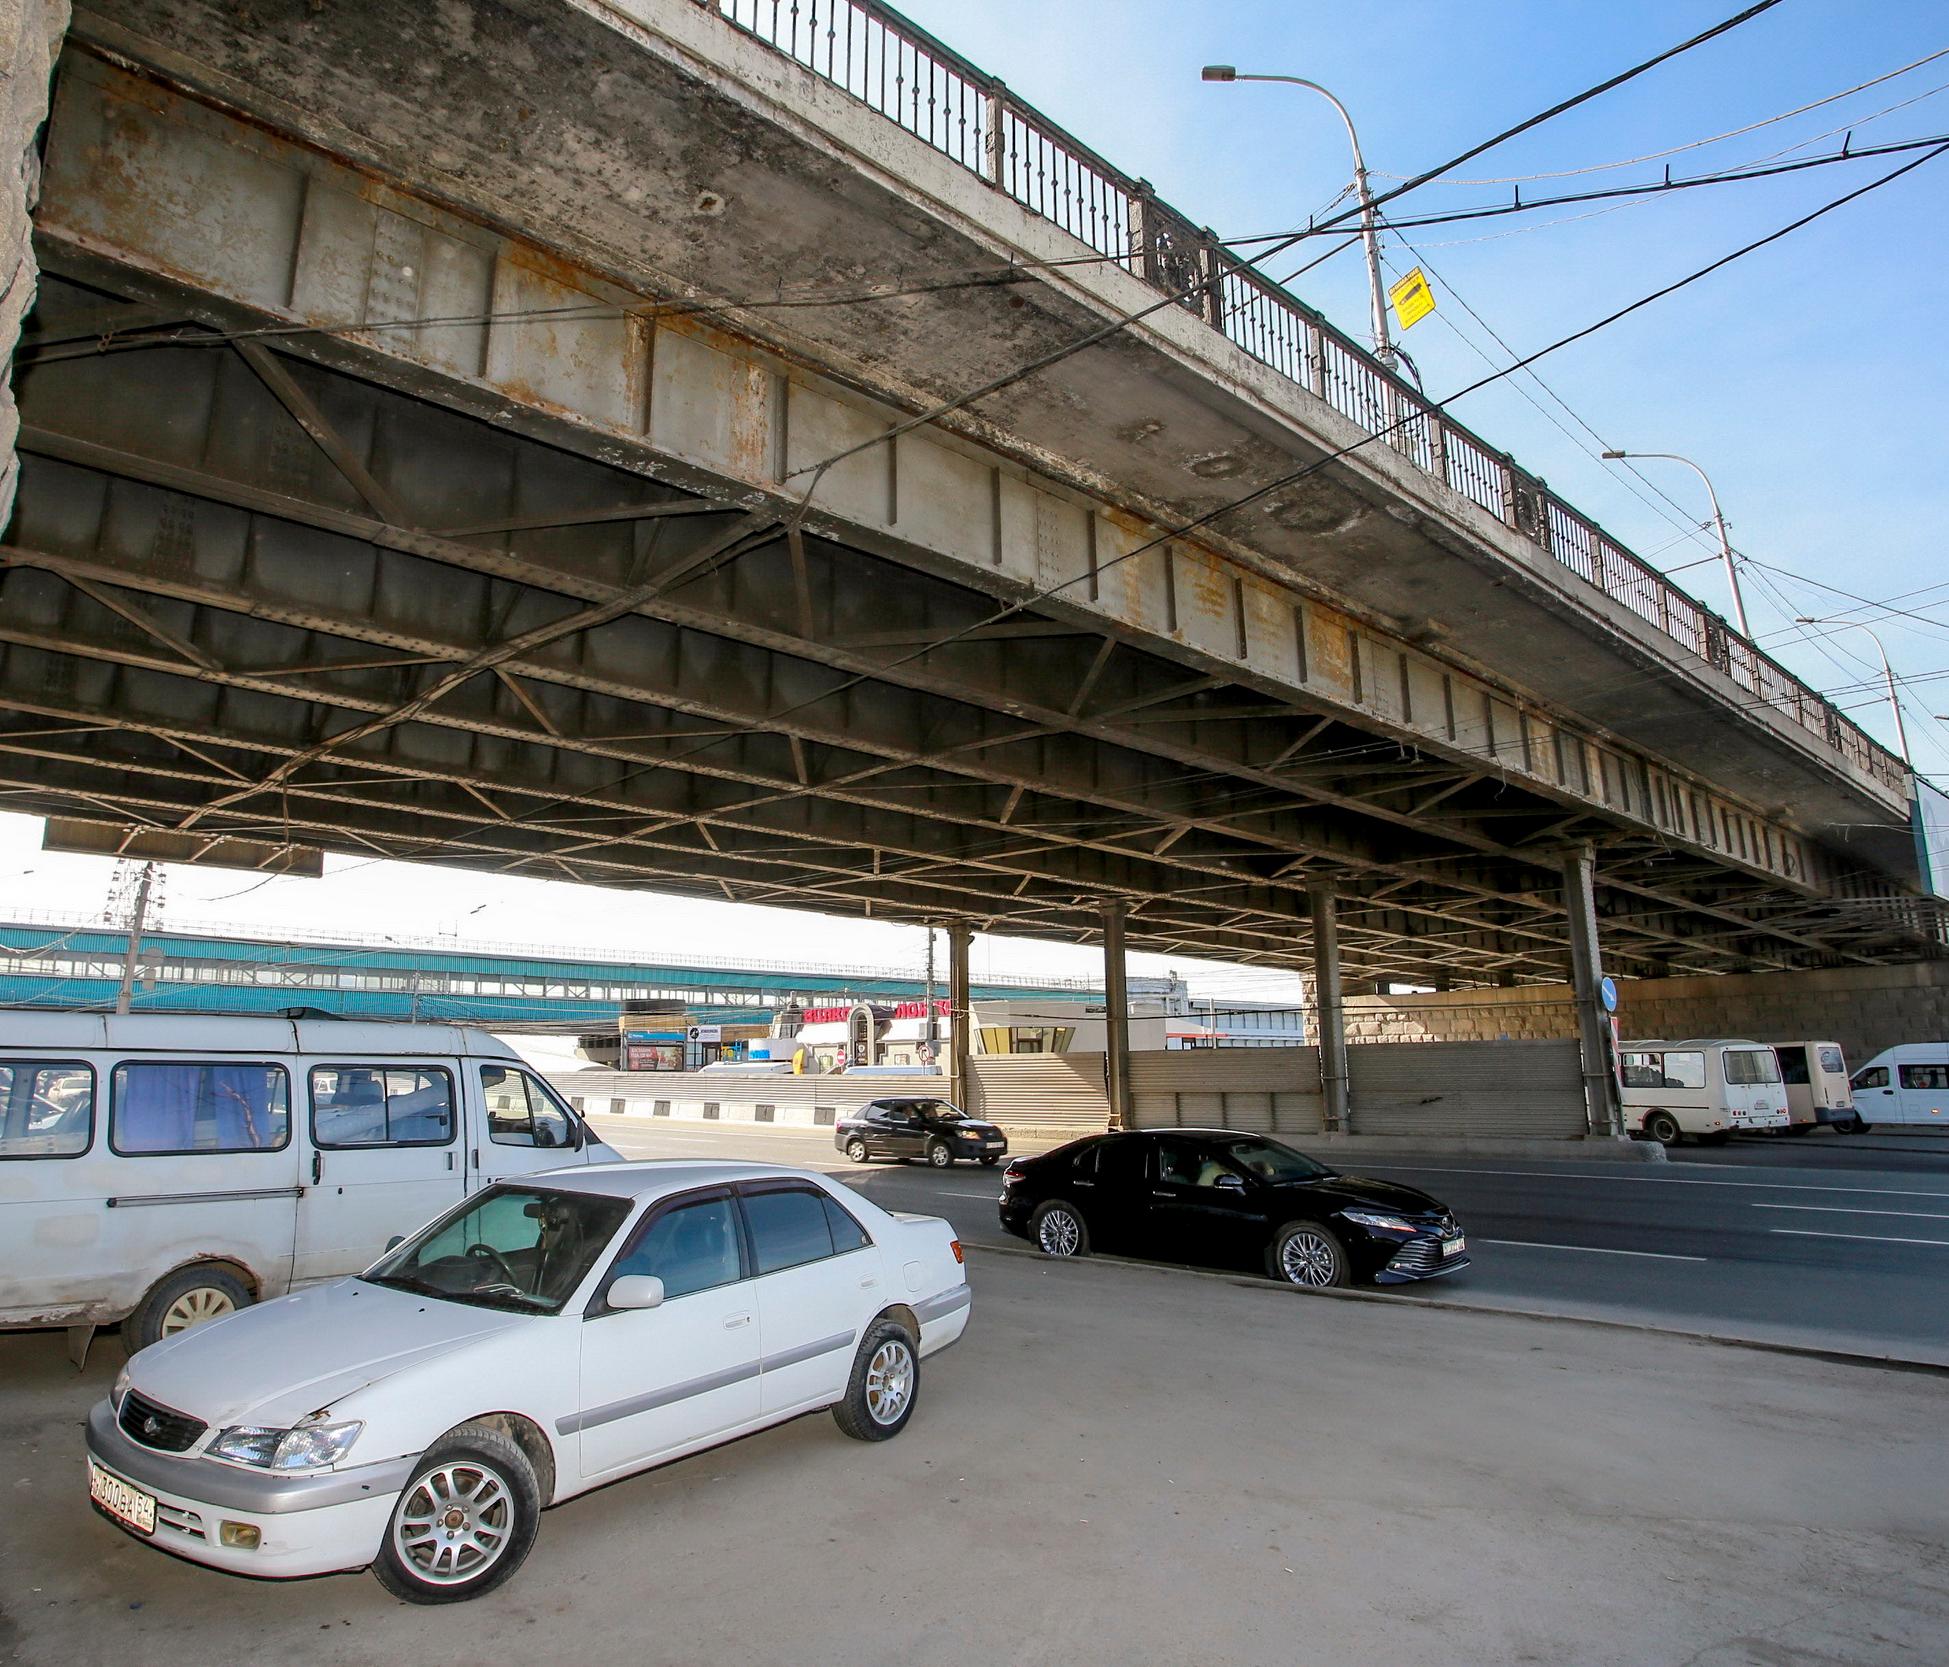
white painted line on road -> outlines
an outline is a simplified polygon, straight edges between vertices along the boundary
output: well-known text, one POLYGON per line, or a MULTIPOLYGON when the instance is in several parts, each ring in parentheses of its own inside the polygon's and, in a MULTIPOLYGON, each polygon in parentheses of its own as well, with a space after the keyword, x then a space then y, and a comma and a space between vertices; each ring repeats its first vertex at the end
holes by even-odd
POLYGON ((1755 1203, 1752 1207, 1767 1209, 1803 1211, 1821 1213, 1842 1213, 1943 1220, 1949 1220, 1949 1214, 1938 1212, 1887 1210, 1837 1206, 1767 1203, 1755 1203))
POLYGON ((1944 1248, 1949 1250, 1949 1240, 1920 1239, 1882 1235, 1854 1234, 1826 1231, 1777 1228, 1769 1230, 1774 1234, 1823 1237, 1861 1242, 1883 1242, 1944 1248))
POLYGON ((1594 1256, 1644 1256, 1654 1261, 1708 1261, 1704 1256, 1672 1256, 1668 1250, 1613 1250, 1602 1244, 1546 1244, 1537 1238, 1478 1238, 1471 1231, 1469 1244, 1511 1244, 1520 1250, 1580 1250, 1594 1256))
POLYGON ((1629 1256, 1690 1262, 1706 1262, 1708 1257, 1649 1252, 1603 1247, 1571 1245, 1532 1241, 1514 1241, 1482 1238, 1472 1234, 1468 1236, 1473 1243, 1526 1248, 1540 1248, 1562 1251, 1629 1256))
POLYGON ((1949 1191, 1840 1186, 1828 1184, 1806 1184, 1710 1180, 1637 1174, 1627 1170, 1614 1174, 1574 1173, 1542 1171, 1516 1171, 1393 1163, 1382 1160, 1372 1167, 1400 1172, 1535 1178, 1556 1180, 1635 1181, 1664 1186, 1703 1186, 1771 1190, 1831 1192, 1941 1199, 1949 1203, 1949 1191))

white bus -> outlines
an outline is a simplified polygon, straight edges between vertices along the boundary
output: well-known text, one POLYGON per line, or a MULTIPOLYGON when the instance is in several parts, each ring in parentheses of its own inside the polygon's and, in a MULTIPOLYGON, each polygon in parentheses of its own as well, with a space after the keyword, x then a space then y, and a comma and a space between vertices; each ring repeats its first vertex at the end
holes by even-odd
POLYGON ((501 1177, 617 1157, 513 1050, 488 1033, 449 1026, 238 1017, 11 1012, 0 1013, 0 1328, 66 1326, 78 1364, 95 1326, 122 1321, 129 1349, 309 1281, 352 1274, 376 1259, 392 1236, 408 1234, 474 1189, 501 1177))
POLYGON ((1626 1131, 1673 1147, 1686 1135, 1708 1144, 1723 1144, 1732 1133, 1787 1128, 1789 1116, 1778 1058, 1771 1047, 1747 1040, 1702 1038, 1676 1041, 1627 1041, 1620 1047, 1621 1094, 1626 1131))
POLYGON ((1830 1041, 1801 1041, 1774 1045, 1783 1077, 1792 1133, 1801 1134, 1824 1124, 1849 1132, 1856 1128, 1858 1120, 1843 1051, 1838 1044, 1830 1041))
POLYGON ((1880 1052, 1855 1073, 1852 1082, 1857 1127, 1864 1129, 1881 1125, 1905 1125, 1949 1129, 1949 1042, 1903 1044, 1880 1052))

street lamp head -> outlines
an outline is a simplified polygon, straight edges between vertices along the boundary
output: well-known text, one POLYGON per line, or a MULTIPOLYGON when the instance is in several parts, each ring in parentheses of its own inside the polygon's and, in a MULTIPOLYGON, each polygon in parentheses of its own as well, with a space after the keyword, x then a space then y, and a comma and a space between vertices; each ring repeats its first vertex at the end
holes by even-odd
POLYGON ((1817 617, 1812 616, 1796 616, 1795 623, 1810 624, 1825 623, 1817 617))
POLYGON ((1201 79, 1207 82, 1234 82, 1237 78, 1236 66, 1228 65, 1206 65, 1201 72, 1201 79))
POLYGON ((1601 457, 1605 460, 1622 460, 1627 458, 1630 454, 1622 450, 1606 450, 1601 453, 1601 457))

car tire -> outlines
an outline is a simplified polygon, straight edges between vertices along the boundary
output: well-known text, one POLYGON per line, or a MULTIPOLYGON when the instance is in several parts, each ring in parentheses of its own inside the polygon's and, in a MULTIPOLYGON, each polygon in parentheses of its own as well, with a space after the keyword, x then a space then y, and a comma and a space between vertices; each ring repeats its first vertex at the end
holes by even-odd
POLYGON ((1847 1131, 1854 1134, 1866 1134, 1871 1132, 1874 1126, 1857 1114, 1853 1119, 1847 1131))
POLYGON ((1674 1147, 1680 1143, 1682 1132, 1675 1118, 1669 1112, 1655 1111, 1645 1118, 1643 1128, 1648 1137, 1667 1147, 1674 1147))
POLYGON ((982 1156, 979 1161, 983 1167, 993 1168, 999 1163, 1000 1159, 999 1155, 991 1154, 982 1156))
POLYGON ((1077 1207, 1063 1200, 1047 1200, 1035 1209, 1029 1220, 1029 1238, 1043 1254, 1056 1258, 1073 1258, 1089 1255, 1090 1249, 1087 1227, 1077 1207))
POLYGON ((465 1601, 497 1588, 516 1572, 534 1544, 542 1504, 538 1480, 529 1458, 506 1432, 487 1423, 466 1423, 448 1432, 426 1450, 389 1517, 380 1551, 370 1568, 387 1591, 406 1602, 433 1604, 465 1601), (438 1540, 442 1533, 464 1535, 467 1543, 453 1547, 451 1572, 435 1573, 452 1542, 438 1540), (482 1528, 498 1536, 484 1555, 478 1541, 482 1528), (463 1512, 463 1522, 448 1529, 444 1520, 456 1510, 463 1512), (483 1513, 479 1529, 467 1513, 478 1503, 483 1513), (459 1567, 470 1548, 477 1553, 470 1570, 459 1567), (446 1512, 437 1512, 436 1501, 443 1496, 450 1502, 446 1512), (432 1538, 430 1564, 420 1554, 432 1538), (443 1477, 441 1485, 424 1485, 429 1477, 443 1477))
POLYGON ((845 1435, 860 1441, 882 1441, 897 1435, 912 1415, 919 1391, 919 1342, 898 1321, 882 1320, 869 1327, 857 1350, 845 1397, 831 1408, 836 1424, 845 1435))
POLYGON ((243 1281, 229 1270, 209 1264, 181 1269, 156 1284, 122 1326, 126 1349, 132 1354, 164 1338, 250 1305, 255 1300, 243 1281))
POLYGON ((1351 1263, 1341 1239, 1327 1227, 1318 1222, 1295 1222, 1278 1230, 1266 1251, 1266 1270, 1273 1279, 1304 1288, 1343 1287, 1351 1283, 1351 1263))
POLYGON ((926 1160, 931 1167, 943 1169, 951 1167, 954 1161, 953 1152, 946 1142, 937 1139, 929 1143, 926 1150, 926 1160))
POLYGON ((1343 1287, 1351 1283, 1351 1265, 1343 1244, 1330 1229, 1316 1222, 1289 1223, 1275 1235, 1266 1253, 1267 1272, 1278 1281, 1307 1288, 1343 1287))
POLYGON ((869 1155, 867 1146, 863 1139, 856 1137, 846 1143, 844 1150, 847 1159, 856 1164, 867 1163, 869 1155))

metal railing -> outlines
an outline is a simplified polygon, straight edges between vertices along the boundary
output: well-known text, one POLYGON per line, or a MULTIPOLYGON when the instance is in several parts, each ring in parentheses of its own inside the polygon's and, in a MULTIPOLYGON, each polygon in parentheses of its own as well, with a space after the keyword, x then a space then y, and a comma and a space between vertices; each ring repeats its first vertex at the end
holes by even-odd
POLYGON ((694 0, 737 29, 777 49, 1183 306, 1245 352, 1319 398, 1422 470, 1539 545, 1569 571, 1728 676, 1752 698, 1838 750, 1850 763, 1898 791, 1906 789, 1907 768, 1836 707, 1500 452, 1442 411, 1319 314, 1155 196, 1148 183, 1124 174, 1010 93, 1004 85, 877 0, 694 0))

